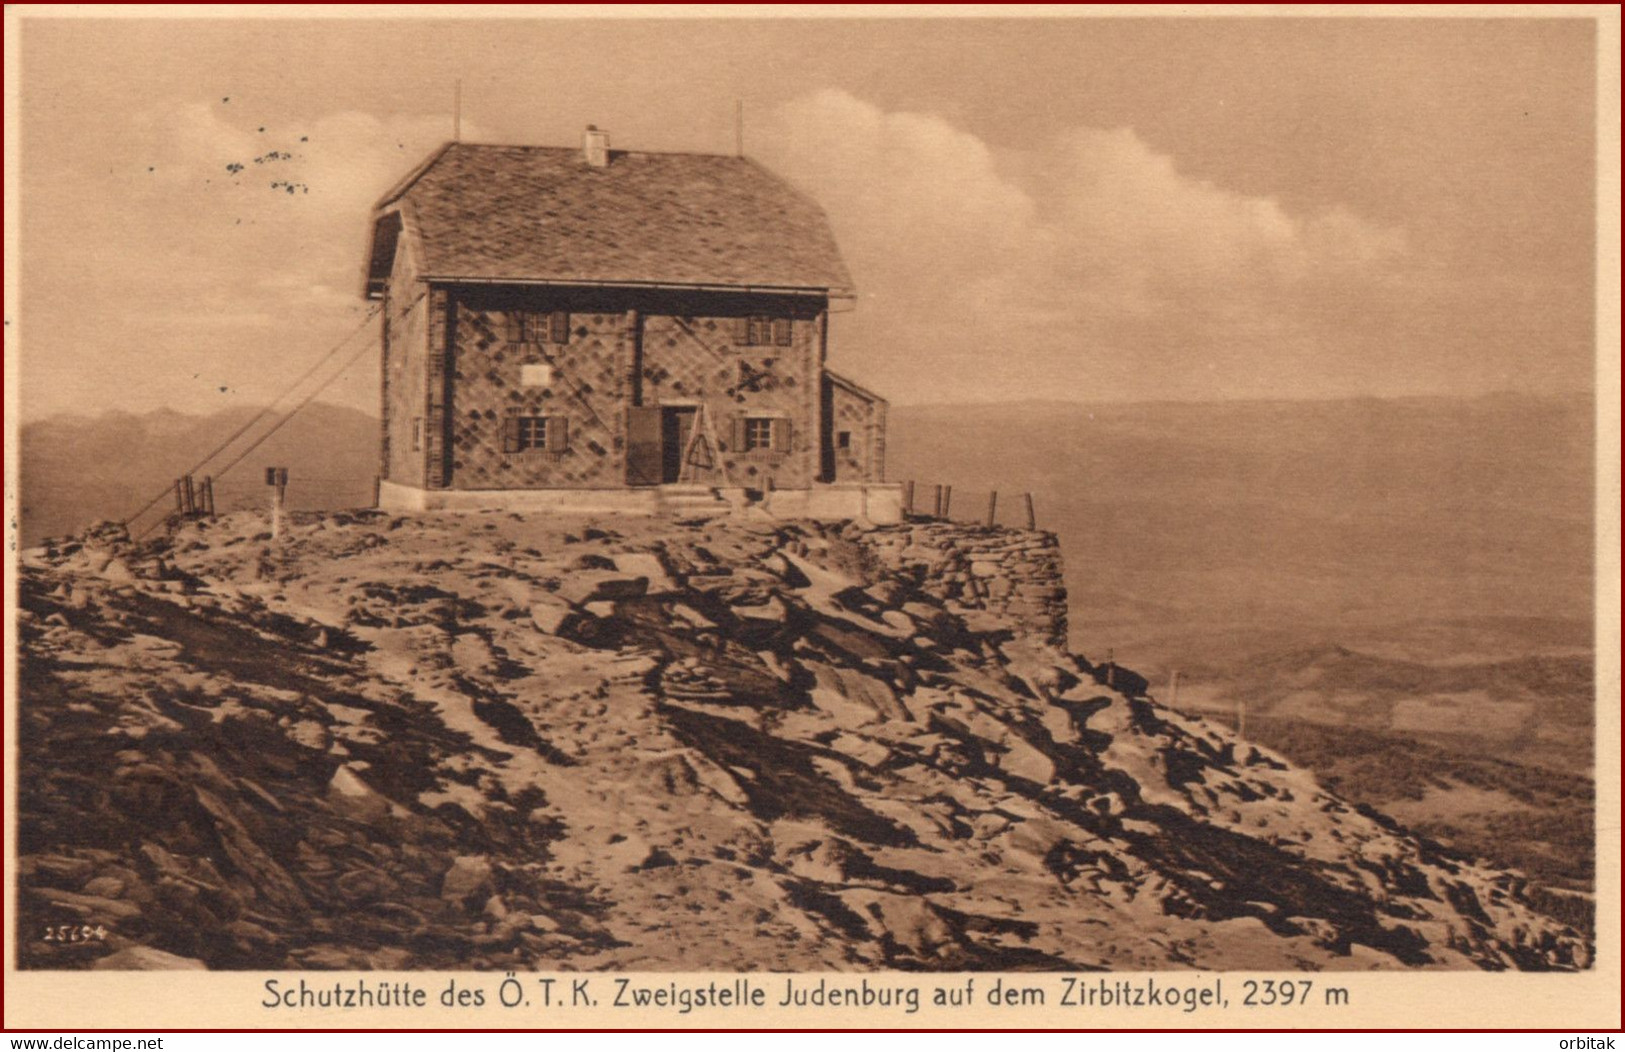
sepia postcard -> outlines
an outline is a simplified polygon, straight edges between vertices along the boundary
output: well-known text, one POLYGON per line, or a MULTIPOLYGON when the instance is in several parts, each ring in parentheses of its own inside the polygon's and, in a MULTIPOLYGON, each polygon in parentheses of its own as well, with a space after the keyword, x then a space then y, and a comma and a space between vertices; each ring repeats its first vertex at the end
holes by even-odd
POLYGON ((1620 1027, 1618 7, 1398 7, 384 6, 20 6, 6 7, 5 1028, 226 1028, 1613 1029, 1620 1027))

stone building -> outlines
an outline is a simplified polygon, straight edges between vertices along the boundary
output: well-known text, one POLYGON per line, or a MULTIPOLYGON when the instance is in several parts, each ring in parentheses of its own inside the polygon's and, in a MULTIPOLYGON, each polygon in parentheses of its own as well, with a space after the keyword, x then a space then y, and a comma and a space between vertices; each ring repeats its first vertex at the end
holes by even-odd
POLYGON ((376 204, 366 273, 366 296, 383 301, 381 503, 396 508, 510 507, 600 511, 705 513, 758 502, 777 515, 894 521, 900 517, 900 488, 884 484, 886 401, 827 369, 829 305, 852 299, 852 284, 819 206, 745 157, 609 150, 606 134, 588 127, 582 149, 449 143, 430 156, 376 204))

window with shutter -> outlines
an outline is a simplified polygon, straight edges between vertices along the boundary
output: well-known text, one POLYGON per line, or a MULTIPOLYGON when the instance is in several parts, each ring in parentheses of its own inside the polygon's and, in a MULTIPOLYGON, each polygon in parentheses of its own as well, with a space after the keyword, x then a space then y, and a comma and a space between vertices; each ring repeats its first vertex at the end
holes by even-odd
POLYGON ((748 452, 774 449, 775 420, 764 417, 748 417, 744 419, 743 450, 748 452))
POLYGON ((770 449, 774 452, 785 453, 791 451, 792 422, 787 419, 776 419, 771 422, 771 428, 770 449))
POLYGON ((560 416, 545 418, 545 447, 549 452, 562 453, 568 449, 568 418, 560 416))
POLYGON ((521 311, 510 311, 507 316, 507 338, 509 343, 523 343, 525 339, 525 314, 521 311))
POLYGON ((515 453, 530 450, 552 450, 554 441, 567 442, 567 433, 563 430, 562 418, 553 418, 559 421, 559 433, 556 440, 551 436, 555 429, 550 424, 550 419, 539 416, 513 416, 504 418, 502 435, 504 452, 515 453))
POLYGON ((768 315, 754 315, 734 319, 734 342, 739 345, 752 346, 789 346, 793 344, 793 320, 788 317, 776 317, 768 315))
POLYGON ((570 316, 568 311, 553 311, 548 318, 548 338, 550 342, 561 344, 569 342, 570 316))

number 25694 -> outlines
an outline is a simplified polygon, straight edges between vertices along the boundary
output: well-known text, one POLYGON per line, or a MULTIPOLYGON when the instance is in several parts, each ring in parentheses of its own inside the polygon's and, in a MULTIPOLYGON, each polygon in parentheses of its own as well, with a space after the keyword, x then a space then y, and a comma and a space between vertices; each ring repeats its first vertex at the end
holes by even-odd
POLYGON ((105 927, 99 924, 95 926, 85 925, 61 925, 47 926, 43 932, 42 939, 47 942, 70 943, 78 943, 94 941, 104 941, 108 933, 105 927))

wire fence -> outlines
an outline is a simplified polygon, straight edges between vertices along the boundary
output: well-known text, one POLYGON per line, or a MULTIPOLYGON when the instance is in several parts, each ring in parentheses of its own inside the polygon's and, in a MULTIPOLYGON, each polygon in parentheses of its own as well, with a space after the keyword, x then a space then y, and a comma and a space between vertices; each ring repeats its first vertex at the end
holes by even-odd
MULTIPOLYGON (((296 470, 290 473, 290 480, 285 489, 284 506, 289 511, 329 511, 373 507, 375 499, 374 481, 370 478, 300 477, 296 470)), ((251 476, 213 481, 215 513, 219 514, 249 510, 270 512, 272 487, 265 485, 262 480, 251 476)))
MULTIPOLYGON (((254 426, 267 419, 282 402, 338 357, 339 353, 382 312, 378 306, 367 313, 358 326, 329 348, 265 407, 229 435, 175 480, 176 515, 217 514, 223 510, 231 510, 243 500, 234 486, 228 486, 222 478, 292 420, 317 397, 374 347, 379 333, 365 341, 332 372, 221 467, 213 469, 213 478, 205 476, 205 488, 200 502, 193 476, 246 435, 254 426)), ((306 488, 304 499, 318 503, 317 511, 323 506, 354 507, 361 502, 351 499, 351 493, 323 492, 321 483, 306 488)), ((158 490, 145 504, 124 520, 127 527, 151 510, 162 507, 170 489, 158 490)), ((426 298, 422 292, 386 322, 399 323, 426 298)), ((150 523, 135 536, 145 536, 171 517, 165 514, 150 523)), ((373 504, 371 481, 360 483, 367 493, 366 506, 373 504)), ((343 480, 324 480, 330 486, 343 480)))
POLYGON ((905 516, 916 519, 1019 528, 1034 530, 1038 528, 1034 499, 1030 491, 960 490, 949 484, 920 482, 915 479, 903 482, 903 508, 905 516))

